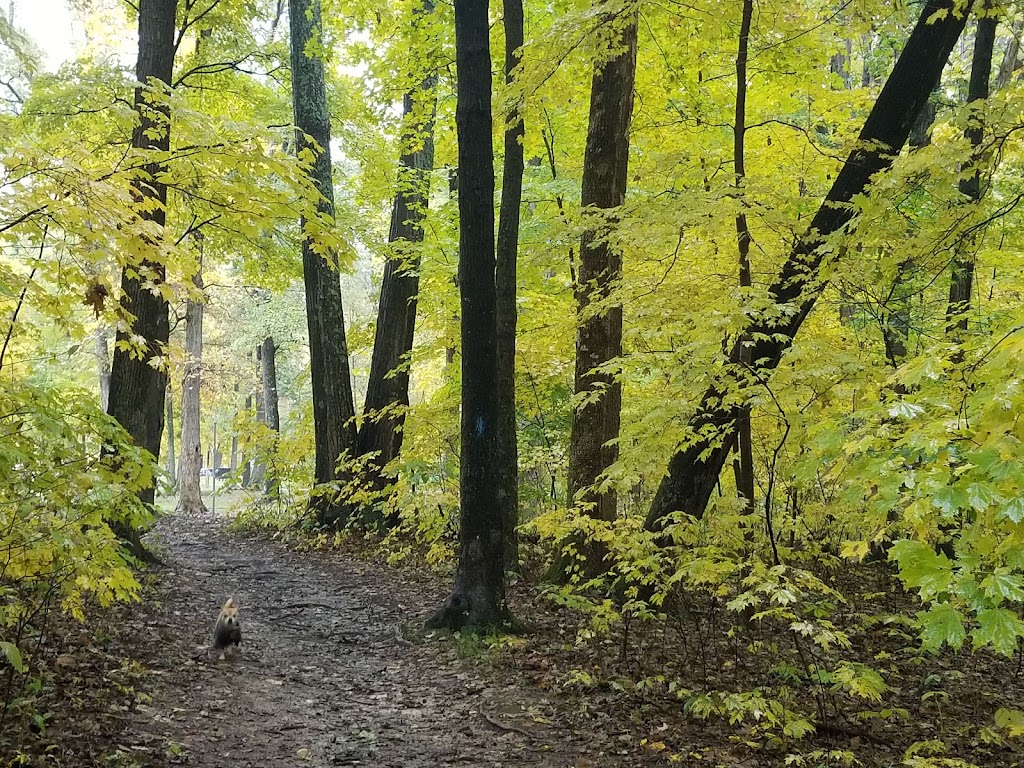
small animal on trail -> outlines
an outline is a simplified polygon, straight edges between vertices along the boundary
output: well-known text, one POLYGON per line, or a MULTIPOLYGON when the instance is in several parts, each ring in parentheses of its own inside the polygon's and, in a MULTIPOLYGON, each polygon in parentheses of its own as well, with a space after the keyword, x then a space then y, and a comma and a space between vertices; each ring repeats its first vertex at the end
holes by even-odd
POLYGON ((232 645, 239 650, 242 637, 238 609, 234 602, 233 597, 229 597, 222 607, 218 616, 214 632, 214 648, 219 654, 219 660, 225 660, 225 651, 232 645))

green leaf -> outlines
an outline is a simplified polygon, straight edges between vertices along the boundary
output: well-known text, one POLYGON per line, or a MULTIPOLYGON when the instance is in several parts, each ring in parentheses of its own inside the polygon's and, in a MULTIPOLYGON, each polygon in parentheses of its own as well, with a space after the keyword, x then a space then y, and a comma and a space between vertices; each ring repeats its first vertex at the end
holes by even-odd
POLYGON ((958 610, 948 603, 941 603, 933 606, 926 612, 919 613, 918 618, 921 629, 922 646, 925 650, 938 651, 944 643, 955 649, 961 648, 966 636, 966 632, 963 625, 964 617, 958 610))
POLYGON ((1024 636, 1024 624, 1013 611, 1005 608, 996 608, 980 611, 977 616, 979 626, 972 632, 973 641, 976 648, 985 645, 990 645, 1003 655, 1010 656, 1016 651, 1019 637, 1024 636))
POLYGON ((24 663, 18 647, 12 643, 4 641, 0 641, 0 648, 7 660, 16 671, 23 674, 27 671, 27 667, 24 663))

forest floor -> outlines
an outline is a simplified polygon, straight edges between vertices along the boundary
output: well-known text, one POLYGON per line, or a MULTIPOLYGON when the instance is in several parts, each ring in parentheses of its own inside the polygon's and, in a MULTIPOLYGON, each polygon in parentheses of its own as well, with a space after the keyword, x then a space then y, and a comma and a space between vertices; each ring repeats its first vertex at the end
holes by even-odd
POLYGON ((67 697, 47 730, 55 765, 151 766, 184 765, 206 768, 269 768, 273 766, 562 766, 633 765, 638 749, 622 749, 621 729, 579 732, 561 715, 566 702, 510 677, 492 674, 479 661, 485 648, 422 633, 417 627, 444 595, 443 581, 420 581, 416 573, 318 551, 296 552, 268 538, 231 530, 223 516, 166 516, 150 538, 161 560, 143 603, 128 608, 95 647, 84 639, 69 646, 85 649, 84 661, 70 651, 57 658, 57 667, 115 683, 121 702, 104 702, 96 684, 91 697, 67 697), (206 652, 217 611, 228 595, 239 603, 244 637, 242 652, 223 661, 206 652))
MULTIPOLYGON (((511 589, 512 610, 531 630, 526 638, 469 639, 422 631, 423 622, 448 592, 449 578, 415 566, 390 566, 359 548, 358 541, 340 548, 294 547, 262 534, 239 531, 222 515, 164 516, 149 540, 162 560, 147 576, 144 601, 94 613, 84 626, 59 618, 46 643, 52 677, 36 694, 35 707, 46 717, 44 733, 21 741, 28 756, 24 765, 119 768, 272 768, 276 766, 369 766, 415 768, 456 765, 585 768, 661 765, 706 766, 931 765, 912 755, 945 753, 984 767, 1024 765, 1021 745, 1004 742, 989 726, 997 706, 1024 708, 1024 654, 1008 660, 967 651, 923 658, 908 635, 875 623, 858 634, 864 660, 891 658, 887 678, 905 715, 879 713, 866 720, 855 714, 865 706, 831 697, 836 713, 806 740, 777 744, 751 724, 688 716, 668 683, 676 680, 697 690, 757 690, 794 659, 769 626, 744 639, 716 621, 684 617, 577 642, 587 622, 540 597, 535 584, 523 583, 511 589), (216 613, 229 595, 239 602, 244 639, 242 652, 223 661, 208 653, 216 613), (769 650, 748 658, 746 647, 769 650)), ((900 598, 890 585, 866 580, 862 587, 890 602, 900 598)), ((844 621, 853 626, 857 615, 850 606, 844 621)), ((793 689, 803 702, 812 692, 793 689)), ((0 764, 5 740, 0 732, 0 764)))

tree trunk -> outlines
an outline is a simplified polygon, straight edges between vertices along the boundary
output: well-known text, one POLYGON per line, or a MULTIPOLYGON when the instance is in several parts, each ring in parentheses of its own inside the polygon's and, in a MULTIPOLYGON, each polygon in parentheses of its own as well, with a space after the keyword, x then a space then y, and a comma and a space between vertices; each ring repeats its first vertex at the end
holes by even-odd
MULTIPOLYGON (((336 254, 320 255, 303 219, 303 268, 310 350, 315 449, 315 485, 332 485, 340 478, 337 469, 339 461, 355 456, 357 440, 342 298, 336 254)), ((334 201, 331 167, 329 118, 322 58, 306 54, 307 44, 323 41, 320 0, 289 0, 293 110, 297 129, 296 146, 298 155, 309 149, 317 153, 310 175, 322 197, 319 207, 323 215, 334 218, 334 201)), ((336 525, 345 521, 348 506, 329 488, 321 488, 311 497, 310 506, 321 525, 336 525)))
MULTIPOLYGON (((152 366, 152 361, 163 356, 169 337, 168 304, 159 291, 153 291, 148 283, 163 285, 166 276, 163 262, 143 257, 141 264, 130 264, 123 269, 121 281, 121 307, 135 318, 132 327, 118 332, 111 373, 108 413, 122 425, 137 445, 159 458, 164 418, 166 373, 162 365, 152 366), (133 336, 144 339, 145 348, 140 355, 124 347, 132 343, 133 336), (149 276, 145 284, 136 276, 141 269, 149 276)), ((138 0, 139 42, 136 78, 140 83, 165 88, 171 82, 175 49, 175 20, 177 0, 138 0)), ((153 239, 139 233, 144 252, 157 252, 166 220, 167 185, 162 179, 167 169, 161 162, 148 162, 144 168, 145 174, 132 183, 141 224, 152 223, 158 232, 153 239)), ((141 86, 136 89, 134 104, 140 119, 132 134, 132 148, 165 153, 169 149, 170 114, 162 99, 154 105, 151 91, 141 86)), ((119 522, 114 529, 136 556, 147 556, 139 531, 119 522)), ((156 487, 152 485, 139 493, 142 502, 152 506, 156 487)))
MULTIPOLYGON (((517 260, 524 164, 524 150, 521 143, 525 130, 520 108, 515 107, 507 114, 504 141, 504 160, 497 240, 495 281, 496 293, 497 361, 497 424, 494 475, 497 486, 497 504, 504 519, 506 571, 519 573, 518 540, 516 530, 519 522, 518 493, 518 457, 515 388, 515 367, 517 308, 517 260)), ((524 14, 522 0, 503 0, 503 20, 505 35, 505 67, 506 83, 513 84, 513 71, 519 62, 524 39, 524 14)))
MULTIPOLYGON (((745 176, 745 152, 747 69, 750 30, 753 13, 753 0, 743 0, 741 15, 741 24, 736 66, 737 79, 734 126, 734 160, 735 180, 741 207, 735 219, 738 251, 738 281, 742 289, 748 289, 753 285, 749 257, 751 236, 744 208, 743 188, 745 176)), ((744 501, 744 511, 752 511, 755 501, 754 495, 755 483, 752 446, 751 408, 748 403, 740 408, 737 425, 738 445, 738 459, 736 477, 737 492, 744 501)), ((741 336, 739 353, 740 365, 748 368, 751 364, 749 338, 741 336)), ((745 299, 750 291, 744 290, 745 299)), ((844 80, 849 80, 844 73, 844 80)))
MULTIPOLYGON (((417 90, 406 94, 403 103, 403 118, 405 126, 389 235, 390 248, 382 279, 375 338, 361 426, 358 437, 360 455, 376 454, 369 459, 369 481, 375 490, 382 491, 389 485, 383 469, 400 454, 405 417, 409 402, 409 355, 413 347, 419 280, 420 253, 418 246, 424 239, 423 225, 429 201, 430 178, 434 162, 434 145, 433 136, 437 75, 431 71, 421 82, 417 90)), ((413 23, 433 12, 433 0, 423 0, 413 23)), ((382 516, 371 512, 364 515, 378 524, 386 523, 382 516)))
MULTIPOLYGON (((263 341, 260 350, 262 388, 264 395, 264 420, 266 424, 274 433, 274 444, 271 451, 276 454, 277 445, 280 428, 279 405, 276 372, 276 348, 272 337, 267 336, 263 341)), ((278 498, 279 486, 279 481, 272 466, 266 473, 264 480, 264 492, 267 497, 274 499, 278 498)))
POLYGON ((95 333, 95 354, 97 362, 97 367, 100 393, 101 407, 105 412, 108 407, 109 401, 111 366, 108 344, 108 329, 102 326, 98 326, 95 333))
MULTIPOLYGON (((261 423, 266 424, 265 399, 263 395, 262 384, 262 367, 261 356, 262 354, 261 345, 257 347, 257 361, 261 361, 261 387, 257 391, 255 395, 255 405, 257 420, 261 423)), ((267 468, 266 463, 258 454, 253 463, 253 466, 250 477, 250 483, 256 485, 263 485, 267 474, 267 468)))
POLYGON ((482 630, 497 628, 510 620, 505 600, 503 518, 497 504, 497 486, 492 476, 498 430, 496 393, 497 363, 494 218, 494 176, 492 143, 491 78, 487 0, 455 0, 456 64, 458 85, 456 119, 458 144, 460 236, 459 281, 461 299, 462 391, 460 478, 460 549, 454 586, 445 603, 428 622, 428 627, 482 630))
MULTIPOLYGON (((208 511, 202 499, 201 480, 202 457, 200 417, 200 395, 202 371, 204 299, 186 301, 185 332, 185 345, 186 359, 183 378, 181 419, 182 425, 180 466, 179 471, 179 497, 176 511, 180 514, 199 514, 208 511)), ((203 291, 201 240, 196 240, 199 251, 199 270, 193 277, 193 284, 199 291, 203 291)))
MULTIPOLYGON (((974 237, 965 237, 957 244, 951 267, 951 279, 946 316, 947 335, 959 339, 967 332, 974 273, 974 237)), ((989 2, 984 2, 978 21, 969 86, 968 105, 977 110, 983 110, 989 97, 990 82, 994 45, 998 20, 989 2)), ((982 198, 982 184, 981 165, 983 160, 980 148, 984 137, 983 114, 976 114, 971 117, 965 132, 972 148, 971 157, 961 170, 971 170, 971 175, 959 181, 959 190, 967 199, 967 203, 977 203, 982 198)))
MULTIPOLYGON (((242 488, 247 488, 250 486, 253 470, 253 462, 248 454, 244 456, 244 466, 241 481, 242 488)), ((245 408, 246 414, 251 414, 253 406, 253 395, 248 395, 245 402, 245 408)))
MULTIPOLYGON (((582 235, 578 271, 574 289, 578 322, 575 363, 574 391, 591 399, 574 410, 570 434, 569 497, 587 515, 607 522, 616 518, 617 499, 615 490, 597 491, 596 486, 604 472, 617 460, 621 405, 621 385, 614 374, 596 370, 622 355, 622 306, 607 306, 611 294, 622 276, 622 256, 608 240, 618 215, 613 211, 623 204, 626 192, 629 151, 629 130, 632 113, 637 49, 637 6, 630 6, 620 40, 622 52, 596 69, 592 79, 589 120, 581 189, 581 202, 587 227, 582 235)), ((602 567, 604 548, 579 542, 575 548, 589 573, 602 567)))
MULTIPOLYGON (((913 124, 940 77, 944 65, 965 24, 969 7, 953 13, 954 0, 927 0, 919 20, 864 125, 856 148, 852 151, 806 233, 796 245, 768 293, 776 304, 797 308, 780 322, 754 317, 742 335, 752 340, 749 359, 757 361, 764 379, 777 366, 823 289, 822 266, 829 252, 822 245, 852 219, 851 198, 863 192, 874 174, 891 166, 893 156, 903 149, 913 124)), ((668 515, 676 512, 701 517, 734 441, 738 407, 722 406, 723 396, 746 378, 737 370, 742 344, 734 345, 722 382, 712 385, 704 394, 697 412, 689 424, 688 446, 673 456, 647 516, 646 528, 660 532, 668 515)))
POLYGON ((166 470, 168 475, 168 479, 172 490, 176 490, 177 486, 175 434, 174 419, 173 391, 168 381, 165 399, 166 403, 166 423, 167 445, 166 470))

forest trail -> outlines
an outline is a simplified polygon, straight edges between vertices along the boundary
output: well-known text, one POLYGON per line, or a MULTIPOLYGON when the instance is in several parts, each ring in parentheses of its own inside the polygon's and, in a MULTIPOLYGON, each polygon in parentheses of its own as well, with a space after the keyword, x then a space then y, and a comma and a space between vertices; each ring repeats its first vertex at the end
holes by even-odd
POLYGON ((453 642, 410 642, 401 635, 400 625, 417 621, 442 597, 397 569, 315 553, 294 553, 276 542, 228 530, 224 519, 205 515, 165 517, 155 535, 161 557, 157 602, 140 606, 150 639, 160 638, 152 659, 144 659, 153 676, 153 701, 138 706, 122 742, 134 753, 164 754, 175 763, 208 768, 360 765, 410 767, 448 765, 499 766, 523 765, 554 766, 615 765, 605 757, 584 757, 594 740, 558 726, 555 713, 540 691, 486 681, 458 656, 453 642), (242 653, 223 662, 199 652, 208 643, 218 608, 229 594, 239 603, 244 637, 242 653))

